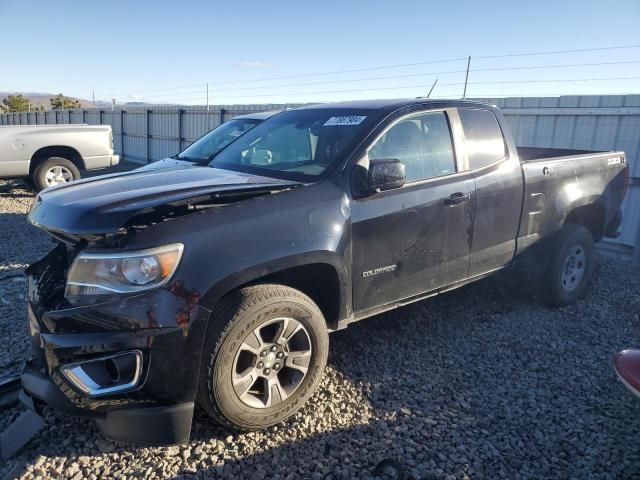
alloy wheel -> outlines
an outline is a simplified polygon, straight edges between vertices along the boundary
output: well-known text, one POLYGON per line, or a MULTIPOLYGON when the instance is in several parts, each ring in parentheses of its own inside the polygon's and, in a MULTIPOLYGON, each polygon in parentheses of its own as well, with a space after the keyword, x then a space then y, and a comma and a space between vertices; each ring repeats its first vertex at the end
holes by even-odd
POLYGON ((57 185, 63 183, 67 183, 73 180, 73 175, 71 171, 67 168, 63 166, 58 165, 53 167, 46 171, 45 175, 45 179, 47 186, 52 186, 57 185))
POLYGON ((311 361, 312 351, 310 336, 305 326, 294 318, 285 317, 274 319, 256 328, 246 336, 237 352, 233 364, 232 384, 235 393, 244 404, 254 408, 270 408, 283 402, 296 391, 306 376, 311 361))
POLYGON ((562 268, 561 279, 562 286, 564 290, 569 292, 574 290, 580 283, 585 274, 586 268, 586 255, 584 249, 578 245, 571 248, 570 252, 566 258, 562 268))

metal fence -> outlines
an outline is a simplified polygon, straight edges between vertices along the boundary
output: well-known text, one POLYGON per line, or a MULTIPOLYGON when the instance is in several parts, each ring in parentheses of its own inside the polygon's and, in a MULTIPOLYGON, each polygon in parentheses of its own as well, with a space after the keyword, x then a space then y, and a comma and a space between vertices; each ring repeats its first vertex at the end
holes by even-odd
MULTIPOLYGON (((615 253, 633 255, 635 262, 640 262, 640 95, 609 95, 602 96, 525 97, 521 98, 491 98, 479 99, 500 106, 511 127, 518 145, 594 150, 625 150, 631 169, 631 187, 623 206, 624 220, 621 235, 618 239, 606 240, 605 247, 615 253)), ((271 104, 267 105, 233 105, 205 107, 201 106, 155 106, 151 108, 132 108, 112 110, 89 109, 5 114, 0 115, 0 125, 25 124, 66 124, 70 123, 107 124, 113 127, 115 150, 125 160, 144 163, 168 157, 180 151, 206 132, 235 116, 259 111, 276 110, 298 106, 291 104, 271 104)))
POLYGON ((140 163, 146 163, 165 158, 180 151, 210 130, 238 115, 270 110, 280 110, 299 105, 241 105, 219 106, 191 106, 177 107, 155 106, 151 108, 133 108, 109 110, 93 109, 77 109, 14 113, 0 115, 0 125, 41 124, 100 124, 111 125, 113 131, 115 150, 124 160, 140 163))

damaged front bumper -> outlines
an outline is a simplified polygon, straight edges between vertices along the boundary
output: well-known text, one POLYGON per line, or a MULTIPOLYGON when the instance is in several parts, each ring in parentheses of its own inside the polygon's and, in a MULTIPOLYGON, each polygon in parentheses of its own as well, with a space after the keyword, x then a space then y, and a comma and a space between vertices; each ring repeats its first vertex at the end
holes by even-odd
POLYGON ((174 405, 145 406, 141 407, 126 407, 126 398, 122 404, 114 403, 113 408, 102 411, 85 410, 73 404, 54 381, 41 371, 27 365, 21 375, 22 391, 19 398, 24 405, 39 414, 38 402, 42 402, 47 405, 68 415, 92 418, 96 421, 104 434, 116 440, 143 445, 167 445, 187 442, 189 438, 194 406, 194 402, 187 402, 174 405))
POLYGON ((64 284, 54 277, 62 272, 63 252, 58 248, 28 269, 29 290, 28 299, 29 333, 32 339, 33 353, 21 376, 22 388, 21 401, 35 410, 41 402, 70 415, 94 418, 106 435, 117 440, 146 445, 157 445, 183 443, 189 439, 200 366, 204 335, 210 312, 196 303, 198 294, 187 289, 179 282, 173 282, 164 287, 133 296, 89 306, 74 307, 64 303, 61 289, 64 284))

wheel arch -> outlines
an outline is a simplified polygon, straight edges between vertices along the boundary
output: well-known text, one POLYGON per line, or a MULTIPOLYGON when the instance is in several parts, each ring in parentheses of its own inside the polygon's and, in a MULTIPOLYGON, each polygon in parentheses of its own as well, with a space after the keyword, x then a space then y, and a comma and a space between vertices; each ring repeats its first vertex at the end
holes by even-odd
POLYGON ((599 241, 603 238, 605 229, 606 213, 605 207, 601 203, 594 199, 585 199, 585 201, 573 205, 567 212, 564 223, 582 225, 590 231, 595 241, 599 241))
POLYGON ((61 145, 57 145, 55 146, 48 146, 38 149, 32 156, 30 160, 30 165, 29 174, 32 175, 39 164, 51 157, 60 157, 65 158, 73 162, 79 170, 86 170, 83 158, 77 150, 72 147, 61 145))
POLYGON ((347 279, 347 273, 336 255, 331 252, 314 252, 299 256, 287 257, 251 267, 236 273, 218 282, 203 295, 201 302, 207 309, 212 310, 219 301, 227 294, 245 286, 263 283, 273 283, 285 285, 298 290, 309 296, 318 306, 322 312, 329 328, 337 328, 339 320, 346 318, 350 313, 351 309, 350 300, 350 285, 347 279))

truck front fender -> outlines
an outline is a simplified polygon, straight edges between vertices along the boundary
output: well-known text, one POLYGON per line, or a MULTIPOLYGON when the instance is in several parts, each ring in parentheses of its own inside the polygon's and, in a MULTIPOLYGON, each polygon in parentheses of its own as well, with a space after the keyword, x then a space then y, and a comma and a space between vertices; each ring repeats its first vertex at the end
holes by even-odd
POLYGON ((212 311, 220 299, 230 292, 248 284, 259 283, 282 283, 299 289, 308 295, 318 303, 325 316, 330 328, 336 328, 339 320, 348 317, 351 313, 351 285, 349 281, 349 274, 339 255, 330 251, 313 251, 302 254, 284 257, 275 259, 243 269, 230 275, 214 284, 201 298, 200 303, 212 311), (321 305, 323 299, 318 299, 316 293, 323 293, 328 296, 323 301, 328 305, 321 305), (316 275, 322 270, 320 278, 316 275))

